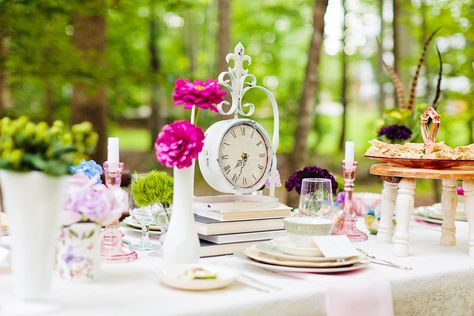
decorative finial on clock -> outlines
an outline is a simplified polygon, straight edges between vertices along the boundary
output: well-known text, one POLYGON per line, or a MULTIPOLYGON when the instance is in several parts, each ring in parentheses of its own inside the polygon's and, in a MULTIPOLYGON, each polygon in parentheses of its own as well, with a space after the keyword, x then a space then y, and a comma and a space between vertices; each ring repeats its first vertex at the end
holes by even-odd
POLYGON ((220 115, 233 115, 236 120, 240 116, 245 117, 249 117, 253 115, 255 111, 255 105, 252 103, 241 103, 244 97, 246 92, 251 89, 257 89, 263 91, 268 98, 272 106, 274 122, 273 129, 272 145, 274 153, 271 175, 270 195, 274 195, 276 171, 276 154, 279 143, 279 115, 277 102, 271 91, 264 87, 257 84, 257 80, 255 76, 248 73, 248 69, 244 69, 244 62, 247 62, 247 66, 251 64, 251 60, 250 56, 246 55, 244 46, 239 42, 235 47, 233 53, 229 53, 226 57, 226 61, 229 65, 228 70, 219 74, 218 79, 218 83, 227 89, 231 97, 231 102, 225 100, 216 106, 220 115), (230 64, 233 59, 233 68, 230 64))

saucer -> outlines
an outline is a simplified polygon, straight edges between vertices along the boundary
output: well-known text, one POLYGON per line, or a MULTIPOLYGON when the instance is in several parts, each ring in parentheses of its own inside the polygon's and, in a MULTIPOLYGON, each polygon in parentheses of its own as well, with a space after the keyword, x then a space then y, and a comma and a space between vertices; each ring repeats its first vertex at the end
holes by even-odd
POLYGON ((219 289, 228 286, 234 282, 240 274, 235 270, 225 267, 213 265, 189 264, 184 264, 170 267, 163 267, 158 273, 159 278, 162 283, 174 288, 184 290, 201 291, 219 289), (182 276, 183 274, 193 268, 202 268, 217 275, 216 279, 190 279, 182 276))
POLYGON ((301 256, 288 254, 284 252, 276 246, 271 242, 262 242, 255 245, 257 250, 263 254, 267 255, 279 260, 295 261, 304 262, 321 262, 336 261, 340 259, 346 259, 353 258, 350 256, 346 257, 332 258, 321 256, 301 256))
POLYGON ((290 241, 289 237, 280 237, 272 240, 271 242, 279 249, 285 253, 292 255, 298 256, 321 257, 323 256, 322 252, 316 247, 300 247, 294 244, 290 241))

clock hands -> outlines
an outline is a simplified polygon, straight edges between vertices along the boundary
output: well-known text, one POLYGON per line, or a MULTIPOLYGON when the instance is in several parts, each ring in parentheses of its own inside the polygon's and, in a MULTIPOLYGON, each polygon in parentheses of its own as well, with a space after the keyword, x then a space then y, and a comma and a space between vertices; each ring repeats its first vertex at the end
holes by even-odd
POLYGON ((246 164, 248 159, 248 155, 247 153, 243 153, 242 152, 241 157, 243 159, 237 160, 237 163, 234 169, 239 167, 241 168, 238 176, 236 182, 239 179, 246 164))

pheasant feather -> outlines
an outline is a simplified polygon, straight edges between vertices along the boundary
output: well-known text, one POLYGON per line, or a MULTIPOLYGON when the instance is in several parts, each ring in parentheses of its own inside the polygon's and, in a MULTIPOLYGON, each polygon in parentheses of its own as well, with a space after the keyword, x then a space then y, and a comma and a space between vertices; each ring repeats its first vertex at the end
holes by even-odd
POLYGON ((441 93, 441 86, 443 67, 443 63, 440 51, 439 50, 437 45, 435 45, 439 61, 439 72, 438 77, 436 90, 435 97, 432 104, 433 108, 437 109, 439 100, 441 93))
POLYGON ((387 64, 382 60, 382 62, 385 68, 389 74, 394 85, 396 93, 398 107, 402 109, 403 108, 405 108, 405 91, 402 83, 399 77, 394 68, 390 66, 387 64))
POLYGON ((421 56, 420 56, 419 60, 413 80, 411 86, 408 104, 408 110, 412 110, 414 105, 416 92, 416 88, 418 80, 422 65, 423 65, 427 49, 429 45, 429 44, 440 28, 439 28, 434 31, 431 34, 428 38, 424 43, 421 56))

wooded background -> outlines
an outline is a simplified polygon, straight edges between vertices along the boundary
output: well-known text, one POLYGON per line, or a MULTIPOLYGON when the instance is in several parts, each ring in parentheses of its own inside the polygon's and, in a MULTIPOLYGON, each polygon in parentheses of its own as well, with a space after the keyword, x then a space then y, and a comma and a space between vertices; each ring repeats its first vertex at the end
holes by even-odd
MULTIPOLYGON (((474 7, 471 0, 406 0, 238 0, 0 0, 0 111, 2 116, 26 114, 38 120, 76 122, 89 119, 101 137, 95 159, 104 161, 106 136, 120 136, 124 160, 131 170, 146 170, 158 167, 151 151, 153 142, 162 125, 175 119, 188 117, 189 113, 174 105, 170 97, 176 78, 202 79, 214 78, 227 67, 224 58, 240 40, 253 60, 249 71, 274 93, 279 105, 281 122, 280 170, 282 177, 307 164, 317 164, 338 173, 344 140, 352 139, 356 142, 357 158, 361 163, 361 183, 367 177, 367 166, 371 163, 361 157, 367 146, 367 141, 376 135, 375 122, 385 110, 394 106, 394 88, 381 65, 382 58, 397 70, 405 86, 409 85, 424 41, 434 29, 442 27, 435 39, 444 59, 443 99, 440 109, 443 121, 439 138, 452 146, 473 143, 474 115, 474 7)), ((429 48, 417 91, 417 103, 428 103, 432 99, 438 71, 437 57, 433 44, 429 48)), ((257 107, 255 118, 271 131, 271 108, 263 93, 254 92, 247 96, 257 107)), ((220 118, 212 113, 204 113, 199 124, 205 128, 220 118)))

